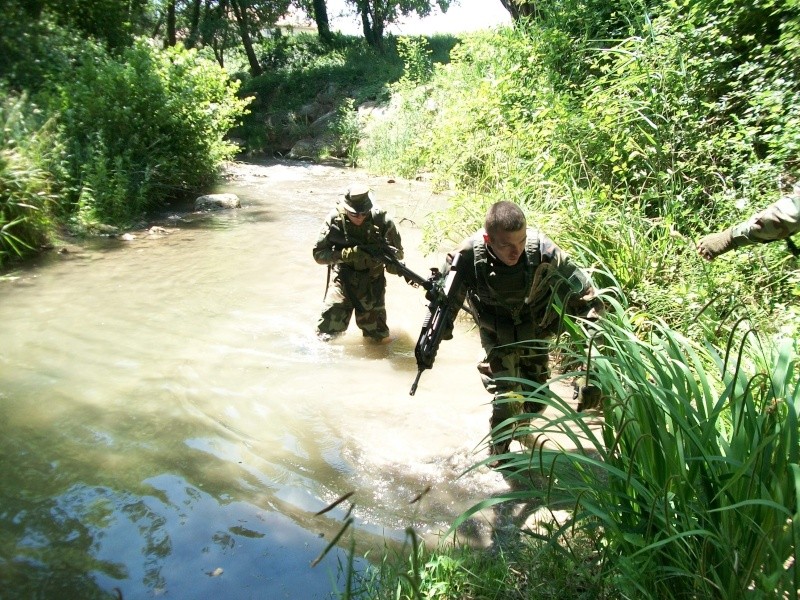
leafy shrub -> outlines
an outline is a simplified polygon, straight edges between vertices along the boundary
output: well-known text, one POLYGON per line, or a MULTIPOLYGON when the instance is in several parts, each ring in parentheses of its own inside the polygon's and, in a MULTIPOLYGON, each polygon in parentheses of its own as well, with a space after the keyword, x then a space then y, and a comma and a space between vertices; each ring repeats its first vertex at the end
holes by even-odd
POLYGON ((36 116, 37 108, 28 102, 26 98, 9 94, 0 87, 0 169, 0 267, 11 259, 35 252, 48 243, 50 232, 53 203, 52 182, 48 172, 42 168, 37 160, 37 148, 42 142, 36 116))
POLYGON ((418 85, 426 83, 432 75, 433 71, 433 64, 431 60, 432 51, 425 38, 420 36, 416 37, 410 37, 402 36, 397 39, 397 50, 398 54, 403 61, 403 75, 401 78, 401 82, 406 85, 418 85))
MULTIPOLYGON (((543 538, 570 556, 574 536, 601 541, 592 559, 595 568, 626 597, 657 598, 693 598, 791 597, 797 588, 798 576, 794 562, 798 541, 795 525, 800 515, 800 446, 798 422, 800 415, 800 362, 795 341, 765 347, 751 331, 744 334, 736 327, 725 350, 696 344, 662 323, 626 307, 624 300, 606 297, 611 312, 592 336, 595 345, 590 365, 580 356, 592 382, 602 390, 602 436, 594 436, 591 420, 545 390, 531 392, 531 399, 549 405, 555 413, 540 415, 532 425, 506 429, 506 436, 564 435, 576 450, 540 448, 530 452, 508 454, 503 470, 517 481, 514 490, 482 502, 456 520, 452 530, 476 511, 505 501, 542 502, 551 510, 570 510, 570 518, 553 527, 543 538)), ((563 377, 584 375, 573 371, 563 377)))
POLYGON ((355 108, 353 99, 346 99, 337 109, 335 117, 332 123, 332 130, 339 145, 338 154, 346 158, 349 166, 353 167, 357 166, 359 158, 359 144, 361 137, 361 126, 357 112, 355 108))
POLYGON ((0 13, 0 75, 5 85, 14 91, 33 93, 40 91, 69 78, 74 57, 79 51, 79 47, 85 43, 73 32, 57 25, 47 14, 36 16, 31 15, 28 11, 34 3, 24 3, 19 0, 6 0, 0 13))
POLYGON ((216 177, 219 164, 233 155, 237 147, 224 140, 227 132, 245 109, 247 101, 235 97, 236 85, 231 85, 221 67, 194 51, 175 48, 160 50, 145 41, 139 41, 116 59, 98 50, 93 60, 84 61, 71 81, 61 88, 63 134, 70 142, 72 173, 76 191, 70 199, 74 206, 81 206, 83 215, 91 214, 100 221, 124 224, 172 199, 206 188, 216 177))

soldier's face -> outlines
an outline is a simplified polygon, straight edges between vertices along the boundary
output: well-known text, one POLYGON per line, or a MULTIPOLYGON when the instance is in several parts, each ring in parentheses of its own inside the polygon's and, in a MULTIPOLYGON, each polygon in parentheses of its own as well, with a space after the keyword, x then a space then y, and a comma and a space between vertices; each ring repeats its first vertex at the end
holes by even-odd
POLYGON ((504 231, 497 232, 491 235, 484 234, 484 240, 499 260, 509 266, 516 265, 525 250, 526 240, 526 228, 521 230, 512 232, 504 231))
POLYGON ((346 211, 347 217, 354 225, 359 226, 364 222, 368 213, 366 212, 361 213, 357 213, 346 211))

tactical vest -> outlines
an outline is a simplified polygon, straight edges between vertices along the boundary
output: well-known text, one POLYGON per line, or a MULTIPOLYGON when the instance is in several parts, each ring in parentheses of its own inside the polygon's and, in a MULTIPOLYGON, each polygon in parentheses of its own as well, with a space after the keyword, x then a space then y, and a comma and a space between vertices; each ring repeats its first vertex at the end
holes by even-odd
MULTIPOLYGON (((342 209, 338 210, 336 215, 332 218, 329 227, 328 242, 337 249, 355 246, 361 244, 372 244, 382 242, 385 238, 388 226, 387 221, 387 212, 374 207, 370 210, 371 228, 360 231, 351 223, 342 209)), ((357 272, 364 273, 368 272, 371 278, 383 277, 384 265, 381 260, 369 258, 367 269, 354 269, 351 265, 340 263, 332 266, 333 270, 343 274, 357 272)))
MULTIPOLYGON (((499 296, 495 290, 489 285, 489 268, 488 249, 485 241, 480 241, 473 244, 475 279, 475 289, 470 295, 470 301, 477 310, 477 315, 484 315, 486 311, 479 309, 483 307, 490 307, 491 312, 497 314, 496 308, 501 308, 509 313, 515 326, 531 319, 530 308, 523 300, 516 305, 512 305, 499 296)), ((523 290, 529 290, 533 282, 535 272, 541 261, 538 232, 528 228, 525 250, 526 262, 524 274, 525 282, 523 290)))

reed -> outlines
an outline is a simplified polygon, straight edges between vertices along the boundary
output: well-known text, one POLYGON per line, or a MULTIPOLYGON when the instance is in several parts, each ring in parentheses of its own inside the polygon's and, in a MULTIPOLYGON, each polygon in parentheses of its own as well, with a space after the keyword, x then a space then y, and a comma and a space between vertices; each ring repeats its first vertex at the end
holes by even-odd
POLYGON ((557 432, 567 436, 579 451, 541 448, 529 452, 509 454, 502 470, 518 483, 516 491, 485 500, 456 520, 453 529, 475 512, 499 503, 539 501, 551 510, 569 510, 571 516, 546 535, 535 535, 570 556, 570 540, 575 537, 601 540, 593 560, 603 580, 629 597, 662 598, 693 598, 792 597, 799 583, 796 562, 800 446, 797 439, 800 405, 797 346, 789 341, 773 348, 761 344, 755 332, 735 326, 726 347, 720 351, 708 344, 697 344, 657 320, 626 310, 620 300, 605 298, 612 310, 595 335, 590 377, 604 391, 602 439, 592 437, 585 414, 577 413, 564 401, 540 390, 531 394, 554 409, 555 416, 535 420, 531 427, 519 426, 513 435, 526 436, 557 432))

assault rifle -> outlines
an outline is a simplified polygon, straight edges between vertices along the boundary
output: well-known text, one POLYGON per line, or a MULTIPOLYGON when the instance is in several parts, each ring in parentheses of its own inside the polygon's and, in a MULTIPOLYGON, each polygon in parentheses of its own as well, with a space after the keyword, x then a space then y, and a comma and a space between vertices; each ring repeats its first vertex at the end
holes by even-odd
POLYGON ((396 249, 387 243, 382 244, 375 244, 359 245, 362 249, 375 259, 381 261, 386 265, 391 265, 398 271, 398 275, 403 277, 408 283, 414 287, 422 287, 428 291, 432 290, 435 284, 436 276, 433 275, 427 279, 416 273, 410 269, 401 261, 396 256, 396 249))
POLYGON ((460 308, 454 298, 460 289, 463 273, 458 266, 460 254, 456 254, 446 277, 442 278, 438 271, 434 272, 430 280, 436 283, 426 292, 426 297, 429 301, 428 312, 425 317, 415 349, 415 355, 418 371, 410 390, 410 395, 414 396, 423 371, 432 368, 441 342, 445 333, 453 330, 455 316, 460 308))

